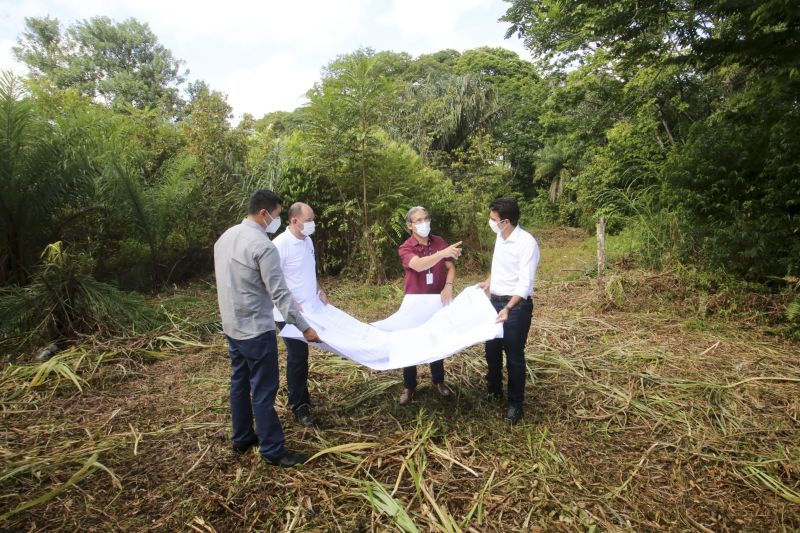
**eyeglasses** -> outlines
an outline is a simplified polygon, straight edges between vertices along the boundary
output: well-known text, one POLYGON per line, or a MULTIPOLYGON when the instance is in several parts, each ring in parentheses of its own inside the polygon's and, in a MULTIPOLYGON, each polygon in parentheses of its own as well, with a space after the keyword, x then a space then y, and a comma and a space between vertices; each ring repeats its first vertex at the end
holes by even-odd
POLYGON ((416 220, 412 220, 411 222, 412 224, 427 223, 425 222, 429 223, 431 222, 431 218, 429 217, 427 218, 425 218, 416 220))

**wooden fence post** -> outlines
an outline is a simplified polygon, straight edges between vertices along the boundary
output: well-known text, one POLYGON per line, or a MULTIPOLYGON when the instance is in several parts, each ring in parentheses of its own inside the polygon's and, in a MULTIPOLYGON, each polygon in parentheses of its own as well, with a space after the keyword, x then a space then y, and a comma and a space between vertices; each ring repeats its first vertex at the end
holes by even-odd
POLYGON ((601 216, 596 226, 597 246, 597 292, 598 300, 603 301, 605 294, 604 273, 605 275, 605 221, 604 216, 601 216))

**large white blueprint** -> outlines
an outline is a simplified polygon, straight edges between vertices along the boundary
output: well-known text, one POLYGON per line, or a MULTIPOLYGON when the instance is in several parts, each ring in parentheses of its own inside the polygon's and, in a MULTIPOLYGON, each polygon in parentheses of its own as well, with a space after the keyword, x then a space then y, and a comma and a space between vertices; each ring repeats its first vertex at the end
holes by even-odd
POLYGON ((404 298, 399 309, 394 314, 383 320, 370 323, 374 326, 385 331, 394 331, 412 328, 419 326, 423 324, 432 317, 435 313, 443 308, 440 294, 407 294, 404 298))
MULTIPOLYGON (((398 312, 374 325, 361 322, 330 304, 312 306, 304 305, 303 316, 324 342, 310 344, 340 355, 373 369, 386 370, 427 363, 445 358, 473 345, 498 337, 502 337, 502 325, 495 323, 497 314, 484 292, 474 285, 462 291, 448 306, 442 307, 438 295, 406 295, 398 312)), ((287 325, 281 332, 281 336, 303 340, 302 333, 293 326, 287 325)))

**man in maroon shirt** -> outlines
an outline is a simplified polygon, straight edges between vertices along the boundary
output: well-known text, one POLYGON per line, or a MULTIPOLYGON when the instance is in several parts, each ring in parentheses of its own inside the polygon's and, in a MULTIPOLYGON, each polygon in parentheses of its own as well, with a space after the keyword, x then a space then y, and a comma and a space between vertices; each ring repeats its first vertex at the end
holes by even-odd
MULTIPOLYGON (((461 241, 451 246, 441 237, 430 234, 430 219, 427 211, 424 207, 418 206, 410 209, 406 217, 406 225, 412 235, 397 249, 405 271, 404 290, 405 294, 440 294, 443 305, 449 304, 453 298, 453 282, 455 275, 453 260, 461 255, 461 241)), ((417 366, 403 368, 404 390, 400 397, 400 404, 405 405, 411 401, 417 384, 417 366)), ((434 385, 441 396, 448 397, 452 395, 452 391, 444 382, 444 368, 443 359, 429 364, 434 385)))

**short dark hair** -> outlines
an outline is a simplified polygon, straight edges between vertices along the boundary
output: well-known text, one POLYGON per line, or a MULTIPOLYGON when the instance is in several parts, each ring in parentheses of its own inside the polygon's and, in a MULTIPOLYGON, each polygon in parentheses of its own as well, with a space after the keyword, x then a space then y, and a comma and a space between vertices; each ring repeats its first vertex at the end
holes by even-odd
POLYGON ((276 193, 267 189, 258 189, 251 194, 248 203, 248 214, 253 215, 257 214, 260 210, 265 209, 270 213, 277 207, 283 205, 283 199, 276 193))
POLYGON ((490 211, 497 212, 501 220, 508 219, 512 225, 517 226, 520 218, 520 210, 516 198, 512 197, 497 197, 489 204, 490 211))

